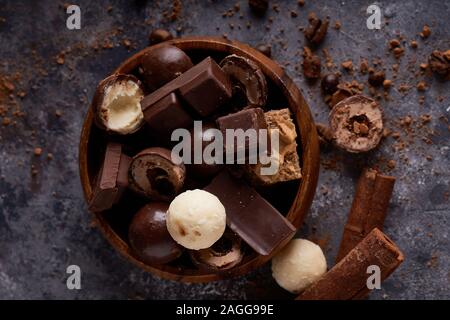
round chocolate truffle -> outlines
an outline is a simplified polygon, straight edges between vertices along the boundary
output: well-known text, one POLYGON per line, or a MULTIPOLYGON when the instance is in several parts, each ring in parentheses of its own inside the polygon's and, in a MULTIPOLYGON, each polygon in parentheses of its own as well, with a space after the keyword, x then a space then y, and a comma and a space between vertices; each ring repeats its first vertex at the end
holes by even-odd
POLYGON ((335 105, 330 114, 329 119, 329 123, 335 144, 340 148, 352 153, 368 152, 378 146, 383 134, 383 114, 382 109, 378 102, 368 97, 361 95, 355 95, 341 101, 335 105))
POLYGON ((332 94, 336 91, 339 84, 339 76, 335 74, 331 73, 332 74, 327 74, 327 75, 323 77, 321 84, 323 91, 327 94, 332 94))
POLYGON ((164 45, 148 52, 142 57, 141 64, 141 70, 144 81, 148 88, 148 89, 153 91, 179 76, 193 66, 191 59, 180 49, 174 46, 168 45, 164 45))
POLYGON ((167 263, 179 257, 182 252, 182 247, 177 244, 172 238, 169 233, 166 226, 166 213, 170 204, 163 202, 151 202, 140 209, 134 217, 129 228, 129 240, 132 248, 136 255, 144 262, 150 264, 162 264, 167 263))
MULTIPOLYGON (((214 141, 216 136, 214 132, 219 132, 212 129, 217 129, 213 123, 207 123, 202 125, 202 130, 194 130, 194 128, 190 130, 191 138, 191 164, 186 164, 187 171, 191 174, 198 178, 203 179, 207 179, 212 177, 220 171, 223 165, 214 163, 208 164, 205 160, 211 161, 213 159, 204 159, 203 156, 205 149, 209 145, 214 141), (201 141, 202 164, 194 164, 194 156, 195 148, 194 150, 195 141, 201 141)), ((213 158, 216 154, 212 151, 211 155, 213 158)))

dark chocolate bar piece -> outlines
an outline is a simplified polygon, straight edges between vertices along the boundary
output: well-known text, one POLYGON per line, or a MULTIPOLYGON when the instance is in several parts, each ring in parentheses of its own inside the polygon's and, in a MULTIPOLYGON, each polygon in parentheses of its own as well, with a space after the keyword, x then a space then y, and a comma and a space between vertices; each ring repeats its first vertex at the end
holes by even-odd
POLYGON ((195 75, 181 86, 178 90, 183 99, 201 116, 205 117, 213 113, 221 105, 227 100, 231 98, 232 90, 231 81, 213 59, 207 58, 202 66, 195 75))
POLYGON ((110 209, 120 198, 123 192, 128 186, 128 170, 131 160, 131 158, 122 153, 122 145, 115 143, 108 143, 105 153, 104 159, 98 175, 95 184, 89 204, 89 211, 98 212, 110 209))
POLYGON ((220 68, 214 60, 208 57, 181 75, 145 97, 141 101, 141 107, 144 113, 156 103, 171 93, 177 91, 186 101, 192 109, 202 116, 208 115, 215 111, 226 99, 231 97, 232 92, 231 87, 231 83, 228 77, 220 68))
POLYGON ((193 120, 189 114, 183 107, 182 103, 175 93, 172 92, 157 102, 152 106, 144 111, 144 117, 151 131, 157 134, 168 138, 174 129, 181 128, 188 128, 192 126, 193 120))
POLYGON ((243 181, 234 178, 224 169, 204 190, 216 195, 225 207, 227 218, 227 225, 236 233, 251 247, 258 253, 262 255, 269 255, 279 248, 285 245, 294 235, 296 231, 295 227, 277 210, 254 190, 243 181))
POLYGON ((218 127, 221 131, 224 138, 225 146, 224 152, 227 154, 233 153, 239 160, 241 153, 244 157, 253 158, 260 154, 270 150, 270 139, 268 138, 267 125, 264 115, 264 111, 260 108, 248 108, 235 113, 220 117, 216 121, 218 127), (235 134, 237 129, 242 129, 244 132, 250 129, 256 132, 252 140, 249 135, 245 135, 245 140, 241 141, 233 134, 233 141, 228 141, 226 132, 230 128, 235 134), (258 145, 259 143, 259 138, 262 133, 260 129, 266 129, 266 135, 261 137, 267 142, 265 149, 258 145), (253 150, 253 154, 247 154, 253 150), (246 153, 242 153, 243 150, 246 153))

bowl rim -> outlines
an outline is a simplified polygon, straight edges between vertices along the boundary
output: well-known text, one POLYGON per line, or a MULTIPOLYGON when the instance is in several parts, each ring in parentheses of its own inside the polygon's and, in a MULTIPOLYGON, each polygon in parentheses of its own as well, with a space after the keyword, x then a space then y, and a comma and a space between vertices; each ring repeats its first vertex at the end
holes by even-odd
MULTIPOLYGON (((309 108, 299 89, 291 79, 278 64, 255 49, 240 42, 217 37, 195 37, 179 38, 144 48, 127 59, 116 69, 112 73, 128 73, 139 65, 140 57, 147 52, 164 45, 170 44, 187 51, 197 49, 224 52, 229 54, 233 53, 247 57, 255 61, 262 70, 266 77, 270 78, 282 92, 286 99, 300 133, 300 140, 302 144, 302 178, 294 200, 286 217, 298 231, 311 205, 316 190, 319 173, 319 147, 317 134, 314 122, 309 108)), ((207 282, 224 279, 245 274, 268 262, 276 252, 269 256, 254 255, 255 257, 229 270, 217 273, 195 272, 188 272, 179 267, 163 265, 149 265, 142 262, 135 257, 126 242, 116 234, 101 213, 92 213, 93 217, 93 222, 101 231, 103 235, 113 247, 126 259, 146 271, 165 279, 186 282, 207 282)), ((88 201, 92 192, 88 168, 88 146, 91 129, 94 124, 91 104, 83 122, 79 145, 79 172, 85 200, 88 201)))

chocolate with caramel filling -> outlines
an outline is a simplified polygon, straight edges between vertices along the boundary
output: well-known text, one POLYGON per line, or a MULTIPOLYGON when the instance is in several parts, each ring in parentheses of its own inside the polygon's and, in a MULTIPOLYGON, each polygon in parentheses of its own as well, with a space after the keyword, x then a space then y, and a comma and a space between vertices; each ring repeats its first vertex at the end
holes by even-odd
POLYGON ((368 97, 361 95, 355 95, 339 102, 332 110, 329 117, 330 128, 333 134, 334 141, 337 146, 349 152, 356 153, 365 152, 375 148, 380 142, 383 132, 382 110, 379 104, 374 100, 368 97))
POLYGON ((241 245, 241 239, 233 231, 227 231, 214 245, 209 248, 190 252, 191 259, 195 265, 204 270, 216 271, 229 269, 240 263, 244 254, 241 245))

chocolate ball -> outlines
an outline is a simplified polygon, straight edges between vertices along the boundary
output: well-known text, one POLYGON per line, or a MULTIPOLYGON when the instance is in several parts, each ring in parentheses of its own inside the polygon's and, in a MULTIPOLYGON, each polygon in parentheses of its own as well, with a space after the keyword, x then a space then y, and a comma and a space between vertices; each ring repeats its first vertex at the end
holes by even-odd
POLYGON ((173 38, 172 34, 168 31, 164 29, 156 29, 151 32, 149 36, 149 42, 151 45, 156 44, 173 39, 173 38))
POLYGON ((166 225, 166 213, 170 204, 163 202, 151 202, 140 209, 133 218, 129 230, 129 238, 130 244, 135 254, 144 262, 150 264, 163 264, 174 260, 180 256, 182 252, 183 248, 173 240, 168 231, 166 225))
POLYGON ((165 45, 151 50, 142 57, 141 64, 141 70, 144 82, 149 90, 153 91, 179 76, 193 66, 191 59, 181 50, 176 47, 169 45, 165 45))
POLYGON ((338 84, 339 84, 339 77, 335 74, 327 74, 322 80, 321 84, 323 91, 327 94, 332 94, 335 92, 336 92, 338 84))
POLYGON ((205 163, 203 157, 202 158, 202 164, 194 164, 194 141, 198 139, 198 141, 202 141, 202 155, 206 147, 207 146, 214 141, 214 133, 210 130, 207 129, 216 129, 215 125, 212 123, 206 123, 202 125, 202 132, 192 129, 190 130, 191 138, 191 164, 186 164, 186 167, 189 173, 193 175, 197 178, 203 179, 207 179, 212 177, 218 173, 221 169, 223 165, 219 164, 209 164, 205 163))

